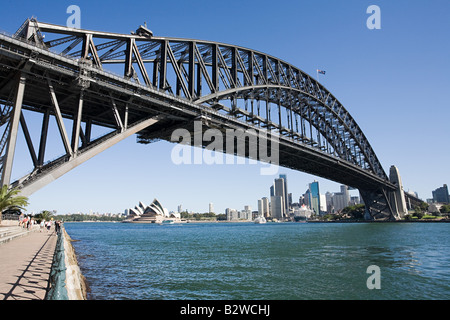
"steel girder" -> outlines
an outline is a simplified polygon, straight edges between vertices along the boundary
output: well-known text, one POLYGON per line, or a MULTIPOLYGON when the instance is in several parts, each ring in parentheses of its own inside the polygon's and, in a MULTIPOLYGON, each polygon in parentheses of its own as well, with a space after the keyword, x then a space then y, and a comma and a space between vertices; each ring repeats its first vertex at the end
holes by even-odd
POLYGON ((230 112, 236 115, 247 115, 243 107, 247 101, 269 104, 278 109, 279 117, 273 120, 268 111, 262 116, 254 112, 248 115, 255 122, 271 126, 284 134, 297 137, 299 141, 313 145, 372 172, 382 178, 388 179, 376 155, 364 134, 350 114, 343 106, 329 91, 313 78, 301 70, 281 60, 269 55, 242 47, 208 41, 156 37, 138 34, 125 35, 74 29, 28 20, 16 35, 39 41, 42 46, 56 50, 58 47, 62 55, 91 60, 94 66, 102 69, 109 65, 117 65, 114 70, 118 71, 122 69, 125 77, 152 87, 167 91, 199 104, 204 104, 230 112), (293 123, 296 118, 304 125, 297 128, 293 123), (42 39, 42 34, 54 36, 52 40, 42 39), (304 124, 305 120, 312 128, 307 129, 304 124))
MULTIPOLYGON (((48 88, 51 99, 39 97, 43 92, 36 92, 26 95, 24 108, 44 113, 44 127, 47 113, 54 114, 59 124, 63 118, 71 118, 74 122, 71 142, 60 125, 61 136, 68 155, 78 152, 77 137, 81 137, 84 146, 89 144, 85 133, 80 129, 81 121, 86 122, 86 130, 93 123, 122 132, 128 123, 151 116, 165 114, 165 121, 139 132, 140 141, 144 143, 163 137, 164 128, 168 133, 171 124, 175 128, 185 125, 198 117, 199 112, 215 116, 222 122, 235 122, 246 127, 265 128, 277 133, 288 147, 285 151, 286 156, 294 159, 293 150, 300 150, 297 157, 305 157, 317 167, 326 160, 331 164, 326 173, 304 167, 299 169, 337 181, 346 180, 343 176, 351 172, 353 176, 366 177, 352 186, 382 195, 381 189, 390 191, 396 189, 389 181, 377 157, 364 134, 350 114, 330 92, 314 79, 299 69, 275 57, 242 47, 208 41, 155 37, 144 27, 129 35, 73 29, 39 22, 35 20, 27 20, 13 37, 21 41, 31 51, 23 56, 19 62, 9 63, 7 58, 2 69, 16 72, 5 72, 3 83, 9 85, 15 82, 10 79, 11 74, 33 74, 31 84, 35 89, 43 84, 48 88), (70 103, 62 105, 62 112, 58 113, 58 95, 70 103), (35 63, 33 56, 50 56, 50 52, 55 52, 54 56, 35 63), (337 175, 333 175, 333 164, 340 164, 342 171, 337 175), (110 73, 123 73, 121 78, 110 73)), ((14 90, 0 87, 6 92, 3 97, 5 120, 11 113, 14 90)), ((11 52, 5 51, 4 56, 21 55, 19 46, 12 46, 11 52)), ((287 159, 282 165, 298 170, 298 166, 287 159)), ((37 168, 42 166, 42 157, 36 160, 37 168)), ((4 137, 10 133, 6 128, 4 137)), ((40 153, 44 154, 45 144, 40 153)), ((21 121, 23 128, 27 123, 21 121)))

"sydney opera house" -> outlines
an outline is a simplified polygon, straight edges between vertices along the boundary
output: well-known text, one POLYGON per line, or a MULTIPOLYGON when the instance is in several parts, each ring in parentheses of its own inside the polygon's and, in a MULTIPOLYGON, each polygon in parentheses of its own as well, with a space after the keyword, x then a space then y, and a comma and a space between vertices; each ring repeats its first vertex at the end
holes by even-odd
POLYGON ((149 206, 145 206, 142 202, 139 202, 139 205, 134 208, 129 209, 127 219, 123 222, 140 223, 178 223, 185 222, 185 220, 182 220, 179 213, 169 213, 167 209, 163 207, 159 201, 156 198, 149 206))

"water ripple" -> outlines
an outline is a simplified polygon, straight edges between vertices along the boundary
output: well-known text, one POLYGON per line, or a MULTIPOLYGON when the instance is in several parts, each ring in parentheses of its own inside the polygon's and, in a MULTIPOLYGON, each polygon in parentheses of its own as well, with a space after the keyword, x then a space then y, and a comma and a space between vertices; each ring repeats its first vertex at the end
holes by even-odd
POLYGON ((213 299, 221 300, 260 299, 284 300, 295 299, 450 299, 450 278, 448 272, 450 264, 449 235, 449 224, 300 224, 290 223, 257 225, 245 223, 229 224, 197 224, 165 226, 100 223, 66 223, 66 229, 71 237, 80 241, 74 243, 82 271, 91 289, 90 299, 150 299, 154 300, 213 299), (381 270, 381 290, 369 290, 365 284, 369 275, 365 272, 370 265, 378 265, 381 270))

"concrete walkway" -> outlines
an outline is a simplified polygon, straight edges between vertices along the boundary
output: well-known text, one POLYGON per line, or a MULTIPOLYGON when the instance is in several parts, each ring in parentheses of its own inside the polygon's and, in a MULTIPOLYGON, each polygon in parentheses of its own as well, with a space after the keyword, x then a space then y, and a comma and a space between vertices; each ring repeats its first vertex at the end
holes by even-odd
POLYGON ((0 300, 43 300, 46 294, 53 256, 55 249, 57 240, 57 236, 53 229, 49 232, 45 231, 31 231, 28 235, 0 245, 0 300))

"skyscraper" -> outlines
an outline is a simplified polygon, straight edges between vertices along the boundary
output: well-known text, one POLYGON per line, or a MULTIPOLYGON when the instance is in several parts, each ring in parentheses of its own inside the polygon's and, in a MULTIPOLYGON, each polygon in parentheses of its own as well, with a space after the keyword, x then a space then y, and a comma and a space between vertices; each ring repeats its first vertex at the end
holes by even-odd
POLYGON ((350 195, 348 189, 348 187, 344 185, 341 185, 340 190, 341 188, 341 192, 334 193, 332 197, 332 201, 334 208, 335 212, 340 211, 348 206, 350 201, 350 195))
POLYGON ((284 204, 283 197, 281 196, 272 196, 271 199, 271 213, 273 218, 280 220, 282 220, 284 216, 284 204))
POLYGON ((318 215, 320 214, 320 200, 319 183, 316 181, 312 182, 314 183, 309 184, 310 198, 310 206, 313 211, 318 215))
POLYGON ((275 196, 275 188, 273 184, 270 188, 270 197, 275 196))
POLYGON ((432 191, 433 199, 434 202, 443 203, 450 203, 450 199, 447 185, 445 184, 444 183, 443 187, 437 188, 436 190, 432 191))
POLYGON ((288 196, 287 181, 287 175, 285 174, 281 174, 280 173, 279 178, 284 180, 284 187, 283 198, 285 206, 285 210, 286 216, 289 212, 289 200, 288 196))
POLYGON ((280 179, 275 179, 275 185, 274 183, 275 189, 275 197, 281 197, 282 199, 282 208, 283 206, 282 214, 283 218, 287 213, 287 195, 285 191, 285 182, 284 178, 278 178, 280 179))
POLYGON ((268 218, 270 214, 269 211, 269 199, 266 197, 261 198, 263 199, 258 200, 258 212, 259 216, 261 216, 265 218, 268 218))

